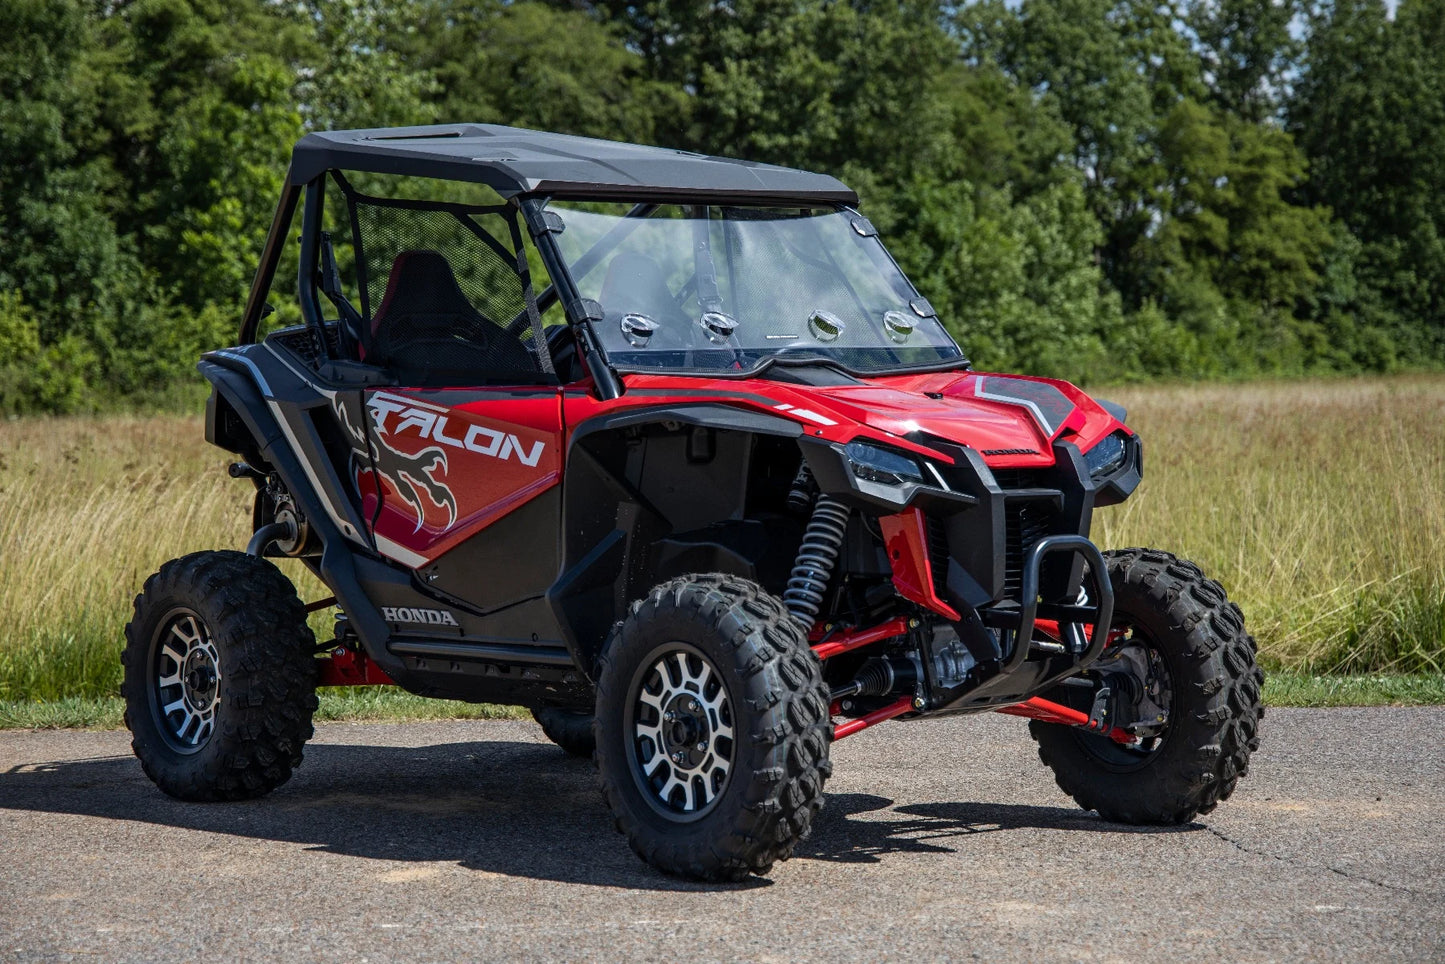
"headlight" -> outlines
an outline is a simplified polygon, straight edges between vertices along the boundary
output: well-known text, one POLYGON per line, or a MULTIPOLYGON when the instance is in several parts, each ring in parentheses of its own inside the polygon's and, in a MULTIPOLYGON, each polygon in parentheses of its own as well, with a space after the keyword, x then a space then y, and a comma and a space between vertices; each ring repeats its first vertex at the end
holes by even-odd
POLYGON ((889 485, 900 485, 911 482, 922 483, 924 479, 922 470, 914 460, 894 451, 859 441, 847 443, 844 451, 850 468, 857 479, 889 485))
POLYGON ((1121 432, 1115 432, 1105 438, 1084 454, 1084 459, 1090 471, 1091 478, 1097 481, 1112 475, 1124 465, 1127 457, 1126 435, 1121 432))

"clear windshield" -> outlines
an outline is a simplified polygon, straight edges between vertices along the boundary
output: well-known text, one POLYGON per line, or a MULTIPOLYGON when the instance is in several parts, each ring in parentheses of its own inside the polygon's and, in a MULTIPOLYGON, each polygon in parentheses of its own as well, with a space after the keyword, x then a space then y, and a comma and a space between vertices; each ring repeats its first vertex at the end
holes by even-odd
POLYGON ((854 372, 867 373, 964 363, 963 354, 860 217, 852 212, 664 205, 629 218, 627 206, 554 202, 548 208, 562 217, 566 229, 556 238, 581 296, 599 303, 603 318, 593 326, 612 365, 625 370, 660 369, 744 373, 773 362, 824 361, 854 372))

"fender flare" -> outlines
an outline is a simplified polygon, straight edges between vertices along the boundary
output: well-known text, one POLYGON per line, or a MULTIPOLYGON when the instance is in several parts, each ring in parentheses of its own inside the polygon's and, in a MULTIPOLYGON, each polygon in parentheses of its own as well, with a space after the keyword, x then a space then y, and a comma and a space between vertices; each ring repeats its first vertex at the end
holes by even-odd
POLYGON ((644 406, 601 414, 579 424, 569 438, 562 485, 563 501, 561 524, 562 560, 559 577, 545 594, 574 662, 595 681, 596 663, 614 624, 632 600, 623 598, 635 564, 630 554, 631 537, 658 515, 626 480, 607 470, 589 451, 585 441, 627 428, 667 423, 794 439, 803 436, 803 426, 787 419, 720 403, 695 403, 662 407, 644 406))
POLYGON ((356 573, 352 551, 324 508, 298 458, 284 442, 285 435, 266 398, 264 381, 258 371, 241 371, 221 363, 223 359, 215 356, 198 364, 198 371, 213 385, 213 396, 207 411, 207 437, 214 432, 213 419, 222 415, 217 406, 223 401, 244 424, 261 456, 273 467, 303 511, 323 545, 318 567, 320 577, 333 592, 368 656, 393 679, 405 671, 404 662, 386 649, 391 631, 362 589, 356 573))

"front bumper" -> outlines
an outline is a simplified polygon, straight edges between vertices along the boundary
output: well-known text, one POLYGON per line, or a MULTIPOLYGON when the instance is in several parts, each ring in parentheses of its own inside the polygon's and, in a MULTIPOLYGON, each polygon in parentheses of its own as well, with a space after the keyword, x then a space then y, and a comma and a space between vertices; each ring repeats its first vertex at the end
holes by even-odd
MULTIPOLYGON (((949 620, 978 665, 966 685, 932 686, 931 704, 945 712, 985 709, 1026 699, 1087 668, 1104 652, 1114 611, 1114 595, 1103 554, 1088 537, 1095 504, 1111 502, 1119 477, 1094 480, 1077 446, 1065 440, 1054 444, 1055 464, 1041 469, 993 471, 976 451, 961 446, 937 446, 956 461, 943 475, 950 489, 969 498, 923 505, 930 597, 944 604, 931 607, 949 620), (1047 620, 1052 642, 1034 631, 1047 620)), ((1131 491, 1138 478, 1124 479, 1131 491)))
POLYGON ((1043 692, 1063 678, 1081 673, 1099 659, 1108 643, 1113 619, 1115 596, 1102 552, 1088 539, 1080 535, 1058 534, 1041 538, 1026 551, 1022 567, 1020 596, 1016 604, 1012 600, 980 610, 970 610, 954 627, 971 652, 988 646, 994 659, 980 662, 980 677, 950 691, 933 693, 939 712, 957 712, 986 709, 1023 700, 1043 692), (1085 592, 1063 600, 1046 596, 1041 581, 1044 564, 1049 557, 1059 557, 1082 569, 1085 592), (1047 620, 1057 627, 1057 642, 1036 639, 1040 620, 1047 620))

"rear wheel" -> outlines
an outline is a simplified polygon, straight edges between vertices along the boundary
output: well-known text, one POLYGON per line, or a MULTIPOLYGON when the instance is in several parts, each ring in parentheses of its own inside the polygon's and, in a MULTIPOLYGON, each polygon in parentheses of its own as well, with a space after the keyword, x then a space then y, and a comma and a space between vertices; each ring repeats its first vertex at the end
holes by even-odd
POLYGON ((312 716, 316 707, 314 641, 303 606, 289 580, 270 562, 237 551, 199 552, 167 563, 146 582, 125 632, 123 695, 126 701, 125 721, 133 736, 132 747, 146 774, 165 792, 180 799, 204 801, 235 800, 263 795, 286 781, 301 762, 303 745, 312 734, 312 716))
POLYGON ((1139 742, 1128 746, 1074 727, 1034 721, 1029 724, 1043 761, 1053 770, 1059 787, 1083 806, 1112 821, 1134 824, 1179 824, 1208 813, 1232 794, 1239 778, 1246 774, 1251 753, 1257 748, 1263 677, 1255 662, 1256 643, 1245 631, 1242 614, 1217 582, 1209 579, 1192 563, 1156 549, 1128 549, 1105 554, 1116 597, 1114 628, 1126 633, 1090 671, 1129 695, 1114 705, 1125 705, 1136 719, 1113 719, 1108 722, 1140 734, 1139 742))
POLYGON ((613 636, 601 663, 598 682, 596 755, 603 791, 621 831, 641 858, 669 873, 701 880, 740 880, 790 856, 822 803, 823 783, 830 774, 828 696, 816 659, 782 603, 751 582, 729 575, 688 576, 662 584, 635 605, 613 636))
POLYGON ((595 747, 592 725, 592 715, 585 712, 554 707, 541 707, 532 710, 532 715, 549 739, 571 756, 582 758, 591 758, 595 747))

